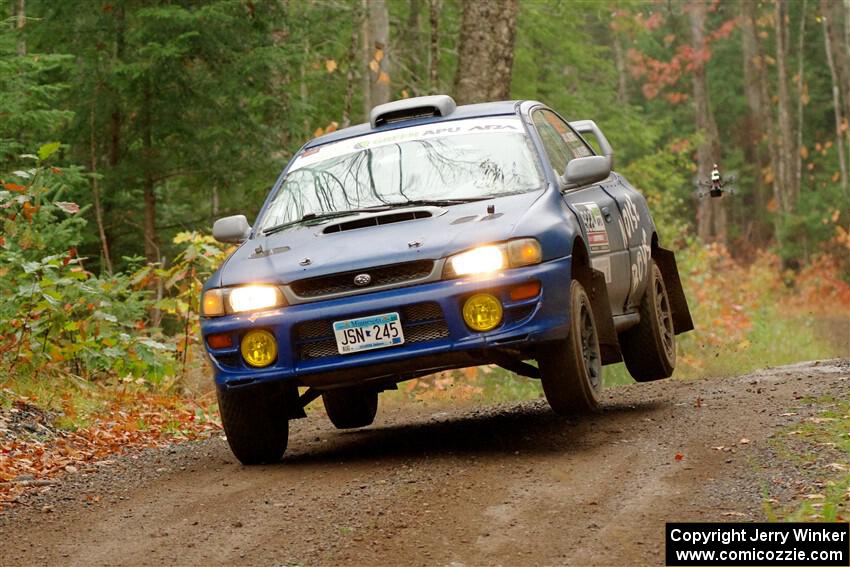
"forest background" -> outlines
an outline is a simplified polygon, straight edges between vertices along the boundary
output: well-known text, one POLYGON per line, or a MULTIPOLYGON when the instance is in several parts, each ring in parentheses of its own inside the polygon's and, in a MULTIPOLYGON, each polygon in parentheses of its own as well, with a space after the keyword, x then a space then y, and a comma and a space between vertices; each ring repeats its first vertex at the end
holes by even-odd
MULTIPOLYGON (((449 93, 462 103, 511 98, 541 99, 568 118, 597 120, 616 148, 618 170, 648 197, 665 245, 676 250, 697 329, 680 341, 679 378, 736 374, 762 366, 848 354, 850 345, 850 0, 597 1, 437 0, 141 1, 11 0, 0 6, 0 346, 0 407, 47 410, 62 428, 82 434, 102 452, 116 445, 194 435, 215 426, 215 409, 198 330, 199 286, 229 252, 208 235, 213 219, 231 214, 255 215, 274 180, 294 152, 311 137, 364 120, 371 106, 394 99, 436 93, 449 93), (698 198, 696 180, 708 179, 713 163, 736 176, 735 192, 720 199, 698 198)), ((407 382, 396 396, 406 399, 497 400, 540 396, 539 385, 491 366, 407 382)), ((608 384, 630 381, 622 367, 608 367, 608 384)))

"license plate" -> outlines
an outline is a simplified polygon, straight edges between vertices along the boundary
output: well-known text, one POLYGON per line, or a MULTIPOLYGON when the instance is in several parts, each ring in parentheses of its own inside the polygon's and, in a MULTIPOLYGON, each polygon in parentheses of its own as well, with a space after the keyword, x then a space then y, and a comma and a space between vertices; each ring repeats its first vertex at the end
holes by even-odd
POLYGON ((333 326, 339 354, 346 354, 404 344, 404 339, 401 322, 397 312, 333 322, 333 326))

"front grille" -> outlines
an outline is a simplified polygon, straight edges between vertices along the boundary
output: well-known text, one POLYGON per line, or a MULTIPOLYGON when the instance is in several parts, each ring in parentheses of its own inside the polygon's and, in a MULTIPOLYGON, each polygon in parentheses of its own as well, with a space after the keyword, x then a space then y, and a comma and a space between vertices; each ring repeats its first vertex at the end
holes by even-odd
MULTIPOLYGON (((406 344, 413 343, 421 343, 449 337, 448 327, 443 317, 442 311, 436 302, 425 302, 403 307, 400 311, 401 321, 406 344)), ((298 323, 293 330, 293 337, 295 356, 300 360, 309 360, 333 356, 337 356, 338 352, 332 326, 333 320, 327 319, 298 323)))
POLYGON ((431 274, 434 262, 430 260, 415 261, 367 269, 345 272, 294 281, 290 286, 293 292, 297 295, 304 298, 312 298, 352 291, 369 291, 370 288, 396 284, 402 284, 424 278, 431 274), (359 287, 354 284, 354 277, 360 274, 367 274, 372 278, 369 286, 359 287))

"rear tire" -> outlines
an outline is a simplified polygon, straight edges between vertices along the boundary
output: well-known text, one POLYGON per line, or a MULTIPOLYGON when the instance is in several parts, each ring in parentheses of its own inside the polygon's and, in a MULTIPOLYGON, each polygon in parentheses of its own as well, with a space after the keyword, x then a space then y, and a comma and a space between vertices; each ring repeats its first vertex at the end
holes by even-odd
POLYGON ((639 324, 621 333, 619 339, 624 362, 632 377, 639 382, 646 382, 666 378, 672 375, 676 362, 676 345, 671 306, 662 273, 653 259, 652 263, 649 284, 640 305, 640 320, 639 324))
POLYGON ((359 388, 341 388, 327 391, 322 394, 323 403, 330 421, 337 429, 348 429, 368 426, 373 422, 376 415, 378 403, 378 391, 359 388))
POLYGON ((251 465, 278 462, 287 448, 289 431, 287 415, 286 397, 282 395, 271 395, 264 389, 247 387, 243 389, 226 390, 218 389, 219 410, 228 443, 234 455, 243 465, 251 465))
POLYGON ((597 410, 602 388, 602 370, 601 355, 591 303, 582 285, 578 281, 572 280, 570 292, 570 331, 566 338, 543 347, 537 357, 543 389, 548 403, 556 414, 564 415, 597 410))

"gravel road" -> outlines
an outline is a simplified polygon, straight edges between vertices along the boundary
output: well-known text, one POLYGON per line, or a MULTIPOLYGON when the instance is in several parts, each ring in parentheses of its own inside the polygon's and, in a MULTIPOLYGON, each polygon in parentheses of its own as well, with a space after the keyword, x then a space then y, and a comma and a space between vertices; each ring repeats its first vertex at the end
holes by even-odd
POLYGON ((337 432, 320 413, 294 423, 289 452, 278 466, 243 467, 232 457, 222 437, 131 455, 98 465, 95 472, 80 471, 0 517, 1 565, 468 565, 662 565, 664 521, 762 520, 762 490, 767 482, 782 483, 783 462, 767 462, 769 439, 778 431, 812 415, 818 408, 802 402, 802 396, 848 396, 850 365, 845 359, 767 369, 746 376, 689 381, 673 380, 614 388, 606 393, 603 412, 576 420, 553 416, 542 400, 483 407, 422 408, 412 404, 382 410, 374 426, 359 431, 337 432))

